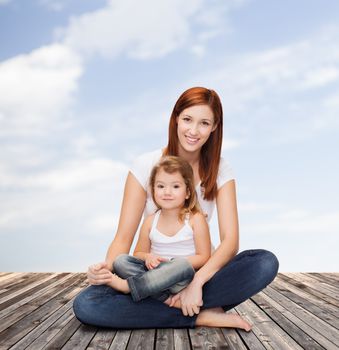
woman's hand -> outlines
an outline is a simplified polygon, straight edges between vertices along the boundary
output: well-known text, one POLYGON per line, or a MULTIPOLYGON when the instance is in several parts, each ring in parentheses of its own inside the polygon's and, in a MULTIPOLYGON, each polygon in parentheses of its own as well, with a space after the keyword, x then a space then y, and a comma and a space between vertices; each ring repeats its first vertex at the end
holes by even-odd
POLYGON ((168 261, 169 260, 160 256, 158 256, 154 254, 148 253, 145 260, 145 264, 148 270, 154 269, 155 268, 162 262, 168 261))
POLYGON ((188 316, 192 316, 195 314, 199 314, 200 308, 203 304, 202 295, 202 284, 197 281, 193 279, 193 281, 184 289, 177 294, 172 297, 171 302, 169 306, 172 307, 174 306, 176 302, 180 300, 181 308, 182 312, 185 316, 190 315, 188 316))
POLYGON ((87 273, 87 277, 89 284, 94 285, 100 285, 107 284, 111 282, 112 273, 109 268, 107 263, 106 262, 103 262, 89 266, 87 273))

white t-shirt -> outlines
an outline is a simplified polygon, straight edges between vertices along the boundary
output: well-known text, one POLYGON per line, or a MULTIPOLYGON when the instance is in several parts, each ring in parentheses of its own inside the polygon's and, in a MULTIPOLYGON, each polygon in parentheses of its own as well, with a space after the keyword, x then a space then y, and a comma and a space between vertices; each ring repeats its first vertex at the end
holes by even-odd
MULTIPOLYGON (((146 153, 138 157, 137 158, 134 163, 130 170, 145 190, 147 193, 146 205, 144 213, 145 217, 150 215, 154 213, 158 209, 153 201, 149 184, 149 179, 151 171, 154 165, 159 161, 162 156, 162 150, 158 148, 158 150, 146 153)), ((235 178, 232 169, 227 161, 221 158, 220 162, 218 175, 217 180, 217 189, 221 188, 225 183, 235 178)), ((209 201, 203 199, 202 189, 199 183, 196 187, 197 196, 199 203, 203 211, 206 216, 207 222, 211 219, 215 205, 215 200, 209 201)))

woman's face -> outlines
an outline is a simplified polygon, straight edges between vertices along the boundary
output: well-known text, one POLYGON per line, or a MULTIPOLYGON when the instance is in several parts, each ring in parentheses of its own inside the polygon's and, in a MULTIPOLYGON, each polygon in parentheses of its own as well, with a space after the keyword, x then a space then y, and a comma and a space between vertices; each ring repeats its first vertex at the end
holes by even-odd
POLYGON ((194 152, 199 151, 208 139, 212 131, 214 131, 216 127, 214 124, 214 117, 213 113, 211 109, 208 105, 197 105, 184 109, 177 118, 177 131, 179 142, 179 151, 194 152))

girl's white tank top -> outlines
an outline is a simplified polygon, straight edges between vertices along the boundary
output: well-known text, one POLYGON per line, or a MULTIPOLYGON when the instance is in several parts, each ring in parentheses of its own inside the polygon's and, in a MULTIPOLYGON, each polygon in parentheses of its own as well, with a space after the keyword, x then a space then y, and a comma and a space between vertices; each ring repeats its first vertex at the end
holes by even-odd
POLYGON ((185 218, 184 226, 173 236, 169 236, 162 233, 157 229, 157 224, 162 210, 156 211, 149 236, 151 243, 151 253, 155 254, 168 259, 176 258, 181 257, 186 257, 190 256, 195 255, 195 247, 194 243, 193 230, 189 223, 189 219, 185 218))

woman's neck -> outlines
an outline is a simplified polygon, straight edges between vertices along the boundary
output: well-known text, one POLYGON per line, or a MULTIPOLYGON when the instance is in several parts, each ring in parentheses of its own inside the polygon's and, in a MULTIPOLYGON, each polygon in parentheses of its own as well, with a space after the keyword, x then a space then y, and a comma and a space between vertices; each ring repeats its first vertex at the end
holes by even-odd
POLYGON ((192 167, 194 170, 194 168, 199 166, 200 156, 200 150, 198 150, 195 152, 188 152, 181 148, 179 144, 178 156, 179 156, 187 161, 192 167))

